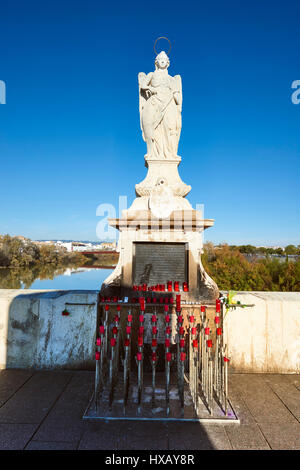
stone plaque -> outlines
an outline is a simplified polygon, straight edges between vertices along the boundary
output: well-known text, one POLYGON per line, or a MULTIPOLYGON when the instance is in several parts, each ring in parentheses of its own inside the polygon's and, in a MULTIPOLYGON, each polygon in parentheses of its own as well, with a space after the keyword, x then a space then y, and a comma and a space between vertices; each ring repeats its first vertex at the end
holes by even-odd
POLYGON ((140 242, 135 242, 134 247, 133 272, 133 284, 139 285, 145 283, 149 285, 165 284, 169 281, 177 281, 181 282, 188 281, 187 276, 187 252, 185 243, 157 243, 148 242, 144 243, 140 242))

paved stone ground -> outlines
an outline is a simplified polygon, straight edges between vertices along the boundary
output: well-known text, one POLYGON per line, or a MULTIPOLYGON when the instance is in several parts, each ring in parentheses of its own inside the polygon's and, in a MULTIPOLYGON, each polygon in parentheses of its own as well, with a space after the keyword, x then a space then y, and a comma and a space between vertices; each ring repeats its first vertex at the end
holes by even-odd
POLYGON ((230 396, 241 421, 241 425, 231 424, 222 425, 191 423, 169 423, 115 422, 88 422, 81 419, 92 393, 94 373, 85 371, 44 371, 0 370, 0 449, 16 449, 57 450, 79 449, 140 450, 147 449, 156 450, 249 449, 300 449, 300 375, 246 374, 230 374, 229 383, 230 396))

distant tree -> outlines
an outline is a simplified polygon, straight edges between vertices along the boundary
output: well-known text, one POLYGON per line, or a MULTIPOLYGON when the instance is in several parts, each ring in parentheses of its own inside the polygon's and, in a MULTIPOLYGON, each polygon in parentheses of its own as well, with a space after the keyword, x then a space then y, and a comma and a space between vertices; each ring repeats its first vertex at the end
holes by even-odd
POLYGON ((28 239, 23 240, 16 237, 12 237, 8 235, 3 235, 0 240, 0 266, 14 268, 34 266, 38 264, 46 264, 50 263, 54 266, 66 265, 67 264, 81 263, 84 259, 84 255, 80 253, 69 253, 64 249, 58 248, 54 245, 44 244, 39 246, 28 239))
POLYGON ((285 253, 288 255, 295 255, 299 253, 298 248, 296 246, 292 245, 287 245, 285 248, 285 253))
POLYGON ((257 253, 257 247, 250 245, 242 245, 238 247, 238 248, 241 254, 242 253, 249 254, 253 254, 257 253))
POLYGON ((0 268, 1 266, 4 267, 8 267, 10 263, 10 261, 8 257, 2 250, 1 248, 0 253, 0 268))

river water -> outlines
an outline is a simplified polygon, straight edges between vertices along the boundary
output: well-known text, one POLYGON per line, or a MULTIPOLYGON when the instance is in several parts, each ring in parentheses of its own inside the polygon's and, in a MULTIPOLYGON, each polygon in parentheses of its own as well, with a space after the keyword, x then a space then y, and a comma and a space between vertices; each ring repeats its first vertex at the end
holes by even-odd
POLYGON ((20 289, 24 288, 35 289, 76 290, 78 289, 89 290, 99 290, 103 282, 114 269, 92 268, 67 268, 64 270, 59 270, 56 274, 55 270, 52 274, 45 273, 41 276, 38 275, 30 277, 26 271, 26 273, 12 270, 0 270, 0 288, 15 289, 20 289))
POLYGON ((92 269, 80 268, 78 269, 70 270, 66 270, 65 274, 56 276, 53 280, 49 279, 43 280, 37 280, 31 285, 30 289, 62 289, 75 290, 79 289, 90 290, 100 290, 101 286, 103 282, 106 278, 112 271, 111 269, 91 268, 92 269))

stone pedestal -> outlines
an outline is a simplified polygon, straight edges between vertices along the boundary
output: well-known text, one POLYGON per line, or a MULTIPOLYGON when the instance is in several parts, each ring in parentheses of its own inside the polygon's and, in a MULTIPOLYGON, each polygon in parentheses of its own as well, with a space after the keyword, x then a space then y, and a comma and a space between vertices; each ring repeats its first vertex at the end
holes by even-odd
POLYGON ((145 165, 148 169, 147 175, 145 179, 140 183, 135 186, 136 196, 150 196, 153 189, 159 181, 159 179, 165 180, 170 182, 169 186, 172 190, 174 196, 180 197, 184 197, 191 191, 191 187, 182 182, 178 172, 178 166, 181 160, 182 159, 178 156, 172 160, 160 159, 148 159, 145 156, 145 165))
POLYGON ((102 287, 102 294, 112 296, 132 296, 132 286, 145 283, 148 285, 165 284, 170 281, 188 282, 189 292, 182 293, 182 299, 189 301, 200 301, 207 304, 214 303, 219 294, 217 286, 204 270, 201 261, 201 256, 203 249, 203 231, 213 225, 214 221, 210 219, 203 219, 201 213, 193 209, 188 200, 183 197, 192 188, 182 182, 178 173, 178 165, 181 159, 169 161, 148 161, 148 173, 144 181, 136 186, 137 197, 130 208, 122 213, 122 219, 109 219, 109 224, 120 231, 118 250, 120 254, 118 264, 114 271, 105 281, 102 287))

